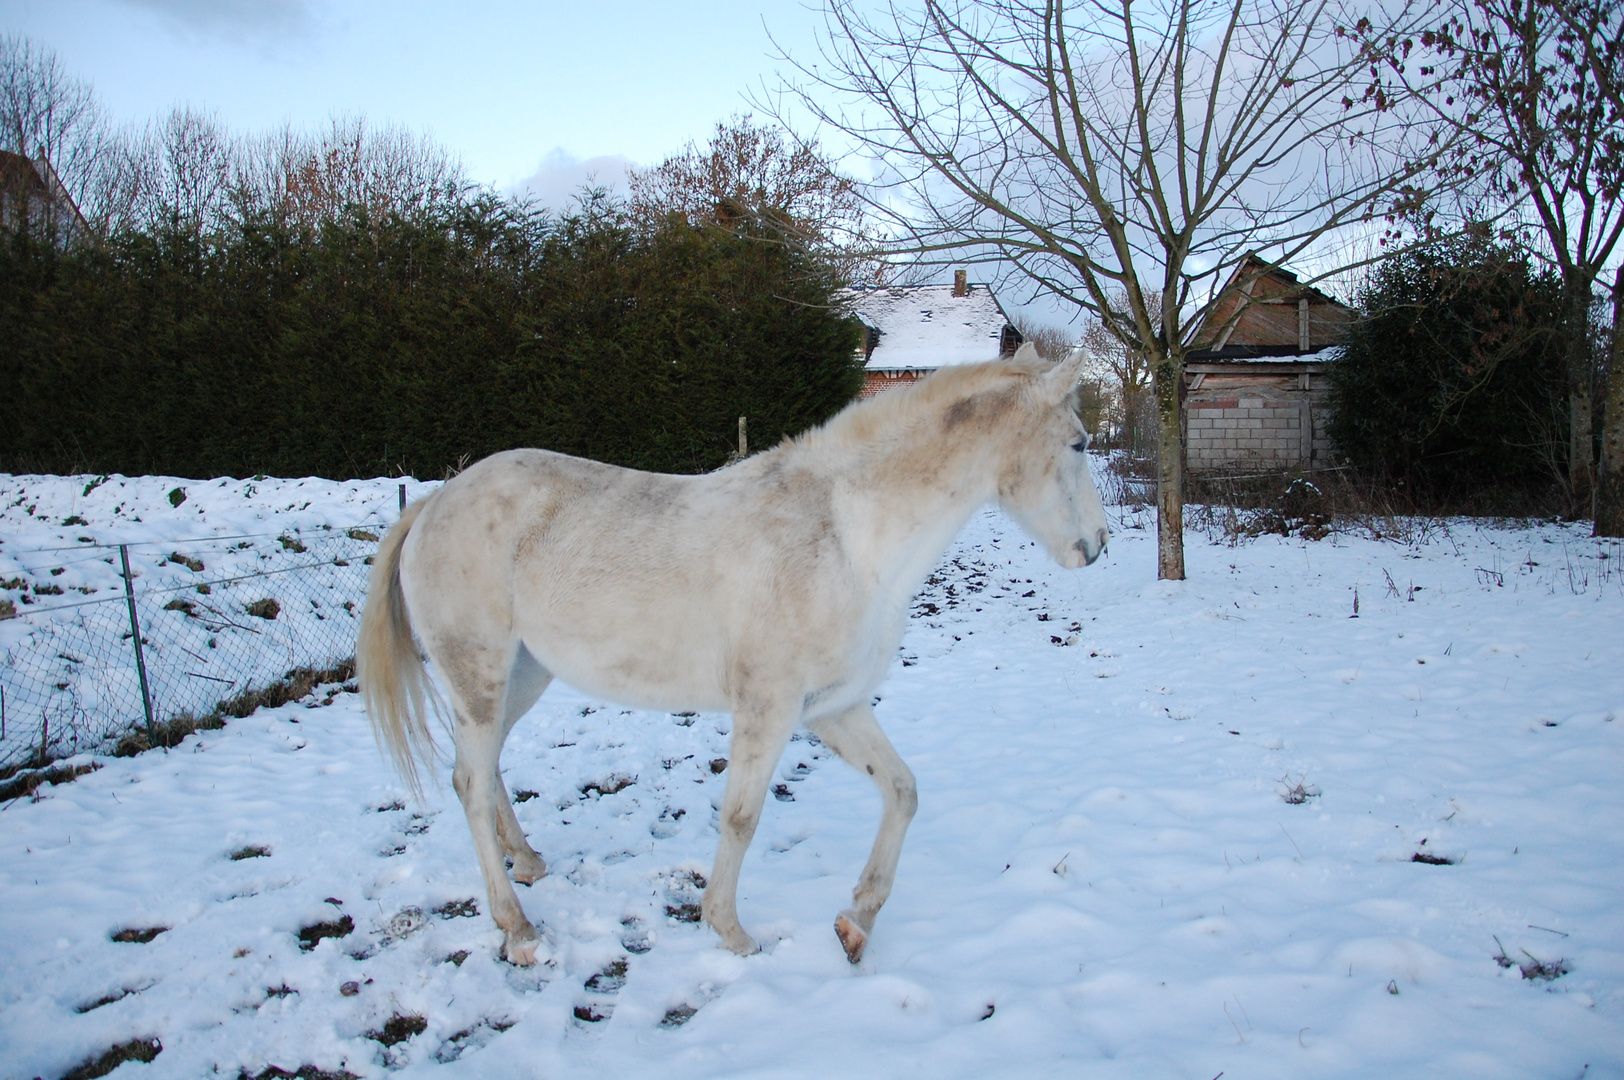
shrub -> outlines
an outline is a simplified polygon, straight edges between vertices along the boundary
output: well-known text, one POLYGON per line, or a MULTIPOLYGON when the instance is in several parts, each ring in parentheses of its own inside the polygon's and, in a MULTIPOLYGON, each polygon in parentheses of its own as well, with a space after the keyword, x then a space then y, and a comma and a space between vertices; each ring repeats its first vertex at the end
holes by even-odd
POLYGON ((1353 324, 1343 355, 1328 368, 1333 414, 1330 433, 1342 453, 1353 463, 1419 498, 1471 497, 1487 491, 1527 492, 1551 487, 1566 472, 1566 387, 1560 282, 1532 268, 1526 255, 1484 241, 1464 241, 1428 251, 1394 257, 1381 265, 1357 301, 1364 316, 1353 324))

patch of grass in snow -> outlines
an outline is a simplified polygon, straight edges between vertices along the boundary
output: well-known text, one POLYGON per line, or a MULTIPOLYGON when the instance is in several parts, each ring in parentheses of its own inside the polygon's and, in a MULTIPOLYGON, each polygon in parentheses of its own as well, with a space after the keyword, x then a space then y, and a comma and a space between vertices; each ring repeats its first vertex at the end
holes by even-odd
POLYGON ((1422 852, 1414 852, 1409 860, 1413 863, 1420 863, 1430 865, 1455 865, 1457 860, 1444 856, 1440 856, 1422 852))
POLYGON ((117 931, 110 936, 111 941, 121 943, 137 943, 144 944, 149 943, 162 933, 166 932, 171 928, 160 925, 146 928, 127 928, 117 931))
POLYGON ((76 765, 60 765, 29 771, 27 764, 10 767, 0 775, 0 803, 33 794, 37 788, 45 784, 55 785, 72 781, 78 777, 98 770, 101 766, 94 762, 76 765))
POLYGON ((461 917, 474 917, 478 915, 479 911, 476 900, 471 898, 462 900, 450 901, 433 909, 433 913, 447 919, 461 917))
POLYGON ((302 927, 298 932, 298 937, 301 943, 301 951, 311 951, 321 941, 328 938, 343 938, 354 931, 354 920, 347 914, 335 920, 319 922, 302 927))
POLYGON ((135 1039, 113 1046, 99 1055, 84 1062, 63 1076, 61 1080, 93 1080, 107 1075, 127 1061, 151 1062, 162 1052, 162 1044, 157 1038, 147 1039, 135 1039))
POLYGON ((233 851, 229 856, 230 860, 235 861, 267 857, 271 856, 271 850, 268 846, 260 845, 248 845, 233 851))
POLYGON ((260 708, 273 708, 309 696, 318 685, 341 684, 346 692, 352 688, 355 671, 353 660, 345 660, 331 667, 321 669, 305 667, 289 670, 281 680, 264 687, 250 689, 218 703, 210 713, 200 718, 185 710, 168 720, 133 730, 118 741, 113 750, 114 756, 129 757, 154 749, 176 747, 188 736, 199 730, 217 730, 223 727, 227 718, 245 718, 260 708))
POLYGON ((357 1075, 342 1069, 330 1071, 321 1069, 313 1065, 306 1064, 291 1072, 276 1066, 268 1066, 258 1074, 250 1074, 246 1069, 240 1070, 238 1080, 360 1080, 357 1075))
POLYGON ((697 1007, 684 1003, 680 1003, 668 1009, 660 1023, 661 1028, 674 1028, 679 1027, 688 1022, 698 1011, 697 1007))
POLYGON ((427 1024, 426 1018, 417 1014, 404 1014, 396 1013, 380 1029, 368 1032, 366 1037, 378 1042, 386 1047, 391 1047, 408 1040, 426 1030, 427 1024))

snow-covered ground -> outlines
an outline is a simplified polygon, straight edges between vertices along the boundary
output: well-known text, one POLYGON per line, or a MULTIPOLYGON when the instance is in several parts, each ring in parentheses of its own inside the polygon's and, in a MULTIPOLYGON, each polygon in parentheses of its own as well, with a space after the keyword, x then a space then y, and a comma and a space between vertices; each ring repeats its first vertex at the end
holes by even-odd
POLYGON ((448 783, 415 806, 379 757, 355 695, 332 691, 195 736, 175 751, 102 762, 101 770, 0 809, 0 1078, 57 1077, 114 1045, 157 1038, 155 1061, 122 1065, 119 1077, 259 1076, 267 1069, 510 1077, 1243 1077, 1624 1076, 1624 591, 1619 548, 1558 524, 1509 530, 1456 521, 1407 545, 1339 535, 1317 542, 1269 537, 1232 547, 1191 532, 1187 583, 1155 583, 1153 532, 1123 527, 1095 568, 1062 572, 997 513, 975 517, 924 594, 876 712, 919 779, 920 809, 865 961, 848 966, 831 929, 865 859, 880 807, 868 781, 808 740, 791 743, 740 884, 741 917, 766 951, 739 959, 687 917, 712 857, 729 718, 626 711, 555 686, 511 737, 504 761, 520 818, 553 874, 520 894, 555 962, 529 971, 501 963, 466 828, 448 783), (354 929, 301 948, 302 928, 354 929), (113 937, 163 927, 146 943, 113 937))

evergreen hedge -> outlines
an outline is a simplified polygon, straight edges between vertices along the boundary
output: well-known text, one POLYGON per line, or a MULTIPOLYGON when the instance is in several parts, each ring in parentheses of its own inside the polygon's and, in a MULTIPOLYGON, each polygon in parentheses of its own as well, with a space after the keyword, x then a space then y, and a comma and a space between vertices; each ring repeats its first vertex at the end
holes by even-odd
POLYGON ((751 443, 758 448, 826 418, 854 397, 861 384, 855 323, 837 310, 840 283, 826 266, 749 228, 696 228, 677 218, 650 227, 630 222, 612 202, 590 200, 576 216, 551 218, 486 197, 427 216, 374 220, 359 210, 305 231, 271 220, 240 220, 225 235, 202 238, 178 227, 122 235, 67 251, 21 233, 0 242, 0 471, 156 473, 201 478, 223 475, 432 476, 504 448, 534 445, 644 469, 691 472, 717 467, 735 446, 738 415, 749 416, 751 443))
POLYGON ((1328 368, 1332 414, 1330 433, 1341 453, 1366 472, 1425 498, 1469 499, 1493 492, 1532 492, 1550 488, 1565 473, 1567 437, 1563 310, 1559 280, 1532 267, 1524 254, 1484 241, 1460 241, 1440 248, 1398 256, 1383 262, 1357 300, 1363 316, 1352 324, 1343 355, 1328 368))

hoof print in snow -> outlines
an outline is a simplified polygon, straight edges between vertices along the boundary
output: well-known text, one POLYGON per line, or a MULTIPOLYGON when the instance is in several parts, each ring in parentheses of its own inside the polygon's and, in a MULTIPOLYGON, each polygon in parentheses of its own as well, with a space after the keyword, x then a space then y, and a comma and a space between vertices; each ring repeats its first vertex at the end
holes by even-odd
POLYGON ((411 820, 404 831, 407 836, 416 836, 425 834, 433 822, 424 815, 415 813, 411 816, 411 820))
POLYGON ((613 1012, 613 1005, 609 1003, 586 1003, 574 1006, 573 1013, 575 1019, 582 1023, 595 1024, 609 1019, 613 1012))
POLYGON ((84 1062, 66 1074, 62 1080, 91 1080, 108 1075, 125 1062, 130 1061, 150 1063, 162 1052, 162 1044, 157 1038, 147 1039, 136 1039, 111 1047, 99 1055, 84 1062))
POLYGON ((686 810, 682 808, 674 808, 667 806, 661 812, 658 818, 650 824, 650 834, 659 839, 666 839, 677 834, 681 828, 681 820, 686 814, 686 810))
POLYGON ((450 962, 453 966, 460 967, 470 954, 469 950, 457 950, 446 956, 442 962, 450 962))
POLYGON ((380 813, 405 810, 405 806, 403 801, 397 799, 386 804, 375 807, 375 811, 380 813))
POLYGON ((240 861, 258 858, 265 858, 271 856, 271 848, 263 845, 248 845, 235 850, 229 854, 229 860, 234 861, 240 861))
POLYGON ((343 1069, 333 1070, 324 1070, 307 1063, 292 1072, 277 1066, 268 1066, 258 1074, 250 1074, 246 1069, 240 1070, 238 1080, 361 1080, 358 1076, 343 1069))
POLYGON ((513 801, 516 803, 523 803, 538 797, 539 793, 533 790, 521 789, 513 793, 513 801))
POLYGON ((1422 852, 1414 852, 1409 860, 1413 863, 1420 863, 1430 865, 1455 865, 1458 860, 1444 856, 1440 856, 1422 852))
POLYGON ((397 844, 381 849, 378 853, 379 857, 387 858, 403 854, 407 849, 406 845, 402 844, 397 844))
POLYGON ((435 1060, 443 1064, 457 1060, 469 1049, 482 1047, 491 1041, 494 1036, 503 1032, 514 1026, 515 1021, 503 1019, 504 1020, 484 1020, 469 1028, 459 1031, 444 1042, 435 1054, 435 1060))
POLYGON ((622 947, 632 954, 641 955, 652 950, 654 943, 654 934, 644 927, 642 920, 635 915, 629 915, 621 920, 623 931, 621 938, 622 947))
POLYGON ((675 1028, 680 1027, 687 1023, 698 1011, 698 1007, 685 1003, 680 1003, 667 1010, 659 1025, 664 1028, 675 1028))
POLYGON ((135 943, 144 944, 149 943, 159 935, 168 931, 169 927, 160 925, 146 928, 136 928, 132 927, 119 930, 110 935, 110 940, 120 943, 135 943))
POLYGON ((635 783, 637 777, 614 773, 602 779, 589 782, 581 786, 579 790, 583 796, 597 793, 600 797, 614 795, 635 783))
POLYGON ((390 917, 381 929, 386 944, 403 939, 417 932, 427 925, 428 920, 422 909, 415 906, 408 906, 390 917))
POLYGON ((586 980, 584 984, 586 989, 602 994, 616 994, 624 986, 629 968, 628 960, 623 957, 615 960, 586 980))
POLYGON ((666 915, 675 921, 687 923, 701 922, 702 914, 699 896, 707 885, 707 880, 700 872, 686 869, 669 872, 666 889, 667 903, 664 910, 666 915))
POLYGON ((150 983, 142 986, 124 987, 89 1002, 84 1003, 74 1008, 75 1013, 84 1014, 114 1003, 134 994, 139 993, 151 985, 150 983))
POLYGON ((693 725, 695 719, 698 714, 691 712, 682 712, 674 714, 674 721, 680 726, 688 727, 693 725))
POLYGON ((795 796, 786 783, 778 783, 773 787, 772 792, 775 799, 782 802, 786 802, 795 801, 795 796))
POLYGON ((354 922, 350 916, 346 915, 336 920, 315 923, 302 927, 298 932, 301 950, 306 951, 312 950, 323 940, 329 938, 343 938, 354 931, 354 922))
POLYGON ((433 909, 433 913, 445 919, 464 917, 478 917, 479 911, 476 900, 470 898, 462 900, 451 901, 433 909))
POLYGON ((379 1043, 386 1048, 392 1048, 411 1039, 426 1030, 427 1020, 422 1015, 397 1013, 384 1023, 383 1028, 365 1033, 367 1038, 379 1043))

